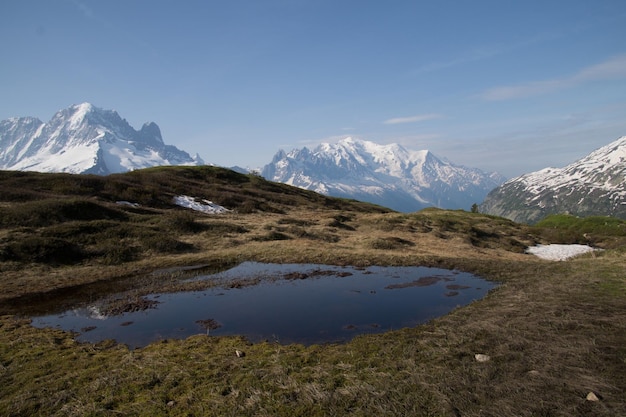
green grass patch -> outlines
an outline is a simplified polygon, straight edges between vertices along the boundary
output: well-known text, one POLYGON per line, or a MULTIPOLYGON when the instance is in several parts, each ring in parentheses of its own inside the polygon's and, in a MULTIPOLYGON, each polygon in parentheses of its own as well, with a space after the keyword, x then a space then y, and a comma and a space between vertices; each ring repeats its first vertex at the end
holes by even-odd
POLYGON ((612 217, 600 216, 593 216, 580 218, 572 215, 559 214, 549 216, 534 225, 534 229, 543 236, 554 243, 573 244, 588 244, 604 248, 617 248, 626 244, 626 221, 612 217))

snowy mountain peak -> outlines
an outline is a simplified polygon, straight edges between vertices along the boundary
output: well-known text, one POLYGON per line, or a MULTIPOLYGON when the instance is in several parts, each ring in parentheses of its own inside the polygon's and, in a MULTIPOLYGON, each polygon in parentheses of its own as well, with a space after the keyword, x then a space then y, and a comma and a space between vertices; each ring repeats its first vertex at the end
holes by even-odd
POLYGON ((101 109, 89 103, 80 103, 59 111, 46 123, 30 117, 13 118, 0 122, 0 169, 11 170, 28 170, 33 171, 107 174, 158 165, 197 165, 201 163, 201 158, 193 158, 185 152, 163 143, 160 128, 154 123, 145 123, 139 132, 133 128, 114 111, 101 109))
MULTIPOLYGON (((626 172, 626 135, 615 141, 592 152, 588 155, 562 168, 547 168, 534 172, 525 174, 519 177, 510 180, 511 183, 522 182, 528 186, 529 191, 537 193, 546 188, 552 188, 560 186, 564 184, 570 184, 578 182, 596 183, 598 179, 609 179, 611 183, 615 183, 616 178, 622 178, 626 172)), ((607 189, 614 188, 612 184, 608 184, 607 189)), ((602 186, 599 183, 595 185, 602 186)))
POLYGON ((488 213, 510 218, 519 222, 535 222, 549 214, 567 212, 583 216, 590 215, 605 215, 626 218, 626 135, 592 152, 588 155, 562 168, 547 168, 511 179, 490 193, 481 205, 481 210, 488 213))
POLYGON ((83 103, 70 106, 70 110, 73 111, 75 116, 78 117, 82 118, 88 113, 94 110, 94 106, 90 103, 86 102, 83 103))
MULTIPOLYGON (((89 103, 83 103, 78 105, 74 105, 69 108, 69 129, 74 130, 79 129, 80 125, 86 122, 86 118, 88 114, 94 111, 94 107, 89 103)), ((64 122, 67 118, 64 111, 57 113, 59 120, 64 122)))
POLYGON ((70 109, 84 114, 93 110, 95 108, 94 107, 91 103, 87 102, 82 102, 84 103, 76 104, 70 106, 70 109))
POLYGON ((607 164, 613 166, 618 165, 623 167, 626 163, 626 136, 622 136, 613 142, 592 152, 586 157, 581 159, 579 163, 594 163, 607 164))
POLYGON ((496 173, 486 174, 479 170, 455 165, 443 161, 428 151, 411 151, 397 144, 382 145, 369 141, 348 137, 334 143, 322 143, 312 151, 306 148, 295 149, 287 153, 281 150, 275 155, 271 163, 263 168, 262 175, 269 180, 281 182, 333 196, 353 198, 371 202, 401 211, 413 211, 429 206, 436 206, 444 208, 470 208, 472 204, 482 201, 488 192, 505 180, 496 173))

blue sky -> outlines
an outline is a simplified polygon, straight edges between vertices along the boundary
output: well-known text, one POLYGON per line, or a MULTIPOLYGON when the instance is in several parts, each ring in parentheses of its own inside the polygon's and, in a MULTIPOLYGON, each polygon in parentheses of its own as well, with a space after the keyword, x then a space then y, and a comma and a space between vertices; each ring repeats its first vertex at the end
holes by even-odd
POLYGON ((116 0, 5 0, 0 3, 0 92, 0 120, 16 116, 35 116, 47 122, 57 110, 86 101, 98 107, 117 110, 136 129, 149 120, 160 125, 165 142, 202 156, 206 162, 226 166, 263 167, 279 149, 289 150, 351 136, 380 143, 397 143, 414 150, 426 149, 453 162, 512 177, 549 166, 561 167, 626 134, 626 2, 622 0, 428 1, 312 0, 196 1, 116 0))

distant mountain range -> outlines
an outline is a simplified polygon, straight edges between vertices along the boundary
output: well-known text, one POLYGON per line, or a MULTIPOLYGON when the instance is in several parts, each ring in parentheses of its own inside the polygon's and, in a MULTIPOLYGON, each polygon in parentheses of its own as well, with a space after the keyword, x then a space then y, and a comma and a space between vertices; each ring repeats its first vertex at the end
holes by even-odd
POLYGON ((57 112, 49 122, 45 123, 36 118, 28 117, 11 118, 0 122, 0 170, 22 170, 47 172, 87 173, 103 175, 159 165, 200 165, 204 163, 199 156, 193 157, 173 146, 164 144, 159 127, 154 123, 147 123, 138 131, 134 129, 114 111, 100 109, 88 103, 82 103, 57 112))
MULTIPOLYGON (((313 149, 304 148, 277 152, 270 163, 263 167, 261 175, 269 180, 284 183, 331 196, 347 198, 369 202, 404 212, 416 211, 431 206, 449 209, 469 209, 476 203, 480 212, 506 217, 520 223, 533 223, 552 213, 569 213, 580 216, 607 215, 626 219, 626 135, 563 168, 548 168, 505 181, 501 175, 457 165, 438 157, 426 150, 408 150, 398 144, 382 145, 349 137, 333 144, 323 143, 313 149)), ((159 127, 154 123, 145 123, 140 130, 135 130, 117 112, 98 108, 87 102, 58 111, 47 124, 33 117, 20 117, 0 121, 0 170, 22 170, 48 172, 86 173, 104 175, 160 165, 204 165, 198 154, 194 157, 174 146, 164 144, 159 127)))
POLYGON ((480 203, 491 190, 504 182, 505 178, 496 173, 486 173, 478 169, 459 166, 443 160, 426 150, 416 151, 408 150, 397 144, 383 145, 347 137, 335 144, 324 143, 311 150, 307 148, 295 149, 287 153, 281 150, 274 157, 271 163, 263 168, 261 175, 268 180, 280 182, 332 196, 350 198, 370 202, 404 212, 416 211, 431 206, 450 209, 470 209, 474 203, 480 203))
POLYGON ((489 193, 479 208, 480 212, 506 217, 517 222, 532 224, 550 214, 568 213, 582 217, 593 215, 603 215, 626 219, 626 135, 563 168, 547 168, 511 179, 489 193))

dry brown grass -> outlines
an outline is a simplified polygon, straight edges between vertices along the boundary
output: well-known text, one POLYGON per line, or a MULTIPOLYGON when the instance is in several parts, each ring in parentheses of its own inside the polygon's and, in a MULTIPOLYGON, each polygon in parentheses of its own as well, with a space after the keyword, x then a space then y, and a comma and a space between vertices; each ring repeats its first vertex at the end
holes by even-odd
MULTIPOLYGON (((529 256, 511 250, 506 243, 512 239, 529 243, 534 240, 523 227, 510 225, 499 232, 502 236, 493 237, 492 248, 485 247, 489 242, 485 239, 479 247, 463 231, 443 230, 435 224, 424 229, 416 227, 417 223, 435 222, 442 217, 454 217, 460 214, 435 211, 430 214, 406 214, 352 213, 349 220, 338 226, 336 218, 346 212, 332 210, 316 211, 294 208, 286 214, 257 213, 251 214, 228 214, 217 216, 202 216, 195 222, 205 226, 200 232, 179 234, 177 238, 195 248, 189 253, 161 254, 118 265, 102 265, 99 261, 76 266, 54 267, 45 264, 17 265, 13 268, 5 267, 0 279, 3 290, 0 299, 5 301, 34 294, 42 294, 65 288, 94 285, 100 291, 104 291, 109 281, 115 282, 111 289, 117 291, 122 280, 126 286, 135 284, 149 291, 156 289, 148 287, 161 283, 149 276, 152 271, 175 266, 208 264, 217 266, 228 265, 248 260, 283 263, 298 262, 362 266, 373 265, 440 265, 447 263, 453 266, 460 259, 523 259, 529 256), (271 240, 266 237, 273 232, 284 234, 289 239, 271 240), (505 244, 498 244, 502 238, 505 244), (381 241, 386 244, 374 244, 381 241)), ((468 214, 483 223, 485 216, 468 214)))
MULTIPOLYGON (((178 227, 176 238, 194 250, 162 254, 149 248, 136 260, 105 266, 98 257, 73 265, 6 262, 0 264, 0 312, 13 314, 0 318, 0 415, 20 416, 205 415, 314 415, 519 416, 626 416, 626 253, 620 248, 563 262, 543 261, 522 252, 526 246, 545 241, 539 230, 481 214, 436 210, 407 214, 367 210, 353 205, 329 207, 314 203, 282 205, 275 194, 270 202, 277 210, 210 216, 195 214, 192 220, 177 216, 161 221, 173 208, 159 207, 130 218, 138 228, 178 227), (59 306, 121 290, 131 290, 135 296, 155 291, 183 289, 180 278, 195 273, 175 268, 196 265, 209 269, 231 266, 241 261, 315 263, 341 265, 417 265, 453 268, 476 273, 503 284, 485 298, 421 326, 356 338, 348 344, 308 346, 267 343, 251 344, 241 338, 196 336, 183 340, 170 340, 131 351, 112 342, 85 344, 74 342, 73 335, 56 329, 34 329, 20 314, 51 302, 59 306), (477 362, 475 354, 488 354, 490 361, 477 362), (587 401, 587 393, 594 392, 600 401, 587 401), (236 357, 235 350, 245 351, 245 357, 236 357)), ((15 231, 4 229, 0 237, 5 243, 15 231)))

